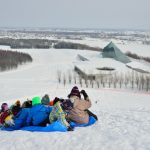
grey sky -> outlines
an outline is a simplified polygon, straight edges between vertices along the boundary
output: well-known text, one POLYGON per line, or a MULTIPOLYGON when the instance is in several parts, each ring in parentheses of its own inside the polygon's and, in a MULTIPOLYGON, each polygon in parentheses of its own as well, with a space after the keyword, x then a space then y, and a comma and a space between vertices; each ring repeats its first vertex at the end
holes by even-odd
POLYGON ((122 28, 143 29, 150 29, 150 0, 0 0, 0 27, 60 27, 83 28, 122 28))

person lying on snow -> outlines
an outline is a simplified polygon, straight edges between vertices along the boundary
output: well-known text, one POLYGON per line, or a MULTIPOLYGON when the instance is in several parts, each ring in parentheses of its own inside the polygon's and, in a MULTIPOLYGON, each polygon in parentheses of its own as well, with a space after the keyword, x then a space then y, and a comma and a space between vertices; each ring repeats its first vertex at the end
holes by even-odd
POLYGON ((0 126, 3 127, 1 126, 6 126, 7 120, 6 118, 11 114, 10 110, 7 103, 3 103, 1 106, 0 120, 0 126))
POLYGON ((23 102, 22 107, 23 108, 31 108, 32 106, 32 100, 28 99, 27 100, 23 102))
POLYGON ((73 103, 69 100, 60 99, 56 97, 56 99, 55 97, 53 104, 54 102, 52 110, 49 116, 50 123, 52 123, 58 120, 60 120, 62 124, 63 123, 65 125, 68 131, 73 131, 73 129, 69 126, 71 125, 67 122, 66 118, 66 114, 67 116, 66 110, 72 109, 73 107, 73 103))
POLYGON ((22 127, 26 126, 27 125, 26 122, 28 116, 30 111, 30 108, 25 108, 19 107, 15 105, 12 107, 11 113, 12 111, 13 116, 12 117, 14 124, 15 125, 9 126, 16 130, 21 128, 22 127))
POLYGON ((6 110, 8 111, 4 111, 5 115, 5 117, 3 116, 4 121, 3 119, 3 121, 1 120, 3 124, 3 127, 11 127, 15 125, 14 120, 14 116, 19 112, 21 108, 21 104, 19 100, 18 100, 14 103, 16 104, 11 105, 10 109, 9 109, 7 104, 5 103, 2 104, 2 108, 3 107, 5 106, 5 110, 6 110))
POLYGON ((68 97, 73 104, 73 109, 69 110, 68 113, 67 118, 70 119, 70 120, 80 124, 87 124, 89 121, 89 114, 85 110, 91 107, 91 105, 92 105, 90 100, 87 96, 86 100, 81 99, 81 96, 79 90, 77 86, 76 86, 74 87, 73 87, 69 95, 68 96, 68 97))
POLYGON ((41 102, 43 105, 50 105, 50 99, 48 94, 46 94, 42 97, 41 102))
POLYGON ((30 110, 29 114, 27 118, 27 126, 46 126, 47 123, 49 123, 49 115, 52 110, 52 107, 50 106, 48 106, 41 104, 41 100, 40 97, 35 97, 33 98, 32 99, 32 108, 30 108, 30 110))
POLYGON ((16 102, 10 106, 10 109, 12 113, 12 109, 14 107, 16 108, 16 111, 15 112, 13 112, 14 114, 13 115, 16 115, 21 108, 21 103, 20 100, 16 100, 16 102), (16 113, 16 114, 15 113, 16 113))
POLYGON ((21 105, 20 101, 16 101, 15 104, 12 105, 9 111, 10 111, 9 115, 5 118, 5 123, 3 127, 10 128, 14 130, 15 129, 19 129, 24 126, 26 125, 26 120, 29 113, 29 109, 25 108, 22 108, 21 105))
POLYGON ((68 96, 68 97, 73 104, 73 109, 68 110, 68 113, 67 118, 70 119, 70 120, 80 124, 87 124, 89 121, 89 116, 93 116, 97 121, 97 116, 92 113, 92 112, 87 109, 91 107, 91 105, 92 105, 90 100, 86 92, 84 91, 86 90, 82 90, 80 93, 78 87, 76 86, 74 86, 71 91, 69 95, 68 96), (84 98, 84 99, 81 98, 81 94, 83 94, 84 98))

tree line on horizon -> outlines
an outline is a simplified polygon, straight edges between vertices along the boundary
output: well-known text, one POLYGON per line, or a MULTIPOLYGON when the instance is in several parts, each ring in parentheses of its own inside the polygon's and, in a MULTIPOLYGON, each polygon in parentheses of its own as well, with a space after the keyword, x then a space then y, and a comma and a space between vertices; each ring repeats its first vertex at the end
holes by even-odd
POLYGON ((102 49, 98 47, 92 47, 85 44, 76 43, 68 42, 60 41, 62 42, 59 42, 55 43, 53 47, 56 49, 74 49, 87 50, 98 51, 102 51, 102 49))
POLYGON ((21 65, 27 62, 32 62, 33 59, 32 58, 29 54, 21 52, 14 51, 4 50, 0 50, 0 71, 3 71, 17 68, 19 64, 20 65, 21 65))
POLYGON ((143 60, 149 63, 150 63, 150 57, 146 57, 140 56, 134 53, 132 53, 129 51, 125 53, 127 54, 126 55, 132 58, 140 60, 143 60))

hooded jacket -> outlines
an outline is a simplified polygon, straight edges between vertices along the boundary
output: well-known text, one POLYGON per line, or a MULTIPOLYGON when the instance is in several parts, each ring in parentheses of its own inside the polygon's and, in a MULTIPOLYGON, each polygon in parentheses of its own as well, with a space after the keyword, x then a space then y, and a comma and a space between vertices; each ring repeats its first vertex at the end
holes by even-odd
POLYGON ((85 124, 89 122, 89 116, 87 112, 88 111, 84 111, 87 109, 91 107, 91 102, 88 98, 88 100, 80 99, 80 98, 76 96, 73 96, 69 98, 73 99, 73 109, 69 110, 68 109, 68 113, 67 118, 71 120, 76 122, 77 123, 81 124, 85 124))
POLYGON ((37 125, 42 126, 45 124, 46 124, 46 120, 50 119, 49 118, 49 115, 52 110, 52 107, 43 105, 41 104, 35 104, 37 105, 33 105, 31 109, 30 107, 30 111, 27 119, 27 122, 26 122, 28 126, 32 125, 34 126, 39 126, 37 125))

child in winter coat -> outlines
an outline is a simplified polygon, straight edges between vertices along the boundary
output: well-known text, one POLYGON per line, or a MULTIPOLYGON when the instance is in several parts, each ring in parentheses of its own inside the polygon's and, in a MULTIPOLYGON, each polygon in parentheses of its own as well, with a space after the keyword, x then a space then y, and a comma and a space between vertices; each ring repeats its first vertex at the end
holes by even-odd
POLYGON ((5 126, 6 125, 6 123, 8 121, 8 118, 7 117, 11 114, 10 110, 9 111, 8 104, 7 103, 4 103, 1 105, 1 113, 0 113, 0 126, 5 126), (7 119, 6 118, 7 118, 7 119))
POLYGON ((89 121, 89 115, 87 111, 84 111, 91 107, 91 105, 92 105, 90 100, 86 92, 83 89, 81 92, 84 96, 86 98, 82 99, 81 100, 81 96, 79 90, 77 86, 76 86, 74 87, 73 87, 69 95, 68 96, 68 97, 73 104, 73 108, 68 111, 68 113, 67 118, 77 123, 82 124, 87 124, 89 121))
POLYGON ((49 105, 50 101, 49 95, 47 94, 45 94, 42 98, 41 103, 44 105, 49 105))
POLYGON ((27 100, 23 102, 22 107, 23 108, 31 108, 32 106, 32 100, 27 99, 27 100))
POLYGON ((9 129, 16 130, 22 128, 20 127, 26 126, 26 120, 29 113, 29 108, 23 108, 16 106, 18 105, 13 105, 10 111, 11 111, 11 114, 9 115, 5 118, 5 124, 6 125, 2 126, 6 128, 9 127, 9 129))
POLYGON ((12 110, 11 110, 13 115, 12 120, 13 118, 14 125, 12 126, 11 127, 16 130, 22 128, 20 127, 26 126, 26 121, 29 114, 30 108, 21 108, 20 106, 20 108, 14 105, 12 108, 12 110))
POLYGON ((69 123, 67 122, 66 118, 67 112, 66 114, 65 109, 70 107, 71 109, 73 106, 74 105, 70 102, 72 101, 60 99, 56 97, 54 100, 54 104, 51 112, 49 116, 50 123, 52 123, 58 120, 60 120, 62 124, 63 123, 65 125, 68 130, 68 131, 72 131, 73 129, 71 128, 69 123))
POLYGON ((49 123, 49 115, 52 110, 52 107, 43 105, 42 106, 40 97, 34 97, 32 100, 32 108, 30 108, 30 110, 29 114, 27 118, 27 125, 30 126, 30 125, 37 126, 46 126, 47 123, 49 123))

